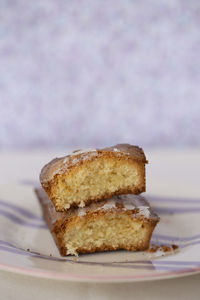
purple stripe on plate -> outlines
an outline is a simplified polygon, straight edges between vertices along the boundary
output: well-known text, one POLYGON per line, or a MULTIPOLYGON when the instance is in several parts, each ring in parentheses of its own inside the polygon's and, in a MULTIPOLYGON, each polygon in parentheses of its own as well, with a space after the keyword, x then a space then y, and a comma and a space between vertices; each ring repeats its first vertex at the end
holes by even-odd
POLYGON ((83 265, 97 266, 101 266, 117 268, 121 268, 136 269, 154 270, 155 270, 155 266, 153 266, 152 264, 144 263, 143 265, 139 264, 141 265, 133 264, 135 265, 125 264, 108 262, 106 263, 100 262, 96 262, 82 261, 80 260, 75 263, 77 263, 83 265))
MULTIPOLYGON (((184 269, 182 268, 185 266, 181 267, 165 266, 156 266, 156 267, 152 265, 132 265, 105 263, 87 262, 81 261, 76 262, 76 263, 84 265, 95 265, 111 267, 117 268, 136 269, 153 270, 157 269, 156 270, 162 271, 160 270, 172 271, 184 269)), ((45 259, 49 260, 60 261, 59 259, 51 257, 46 257, 34 254, 29 252, 21 251, 20 250, 4 246, 0 246, 0 250, 7 252, 13 253, 19 255, 32 257, 45 259)), ((68 260, 63 260, 66 262, 74 263, 72 261, 68 260)))
POLYGON ((195 266, 200 266, 200 261, 170 261, 162 260, 154 259, 156 260, 148 261, 136 261, 120 262, 116 262, 121 264, 125 263, 123 264, 132 263, 139 263, 143 264, 145 263, 149 263, 151 264, 152 262, 155 266, 155 264, 162 265, 182 265, 184 268, 184 265, 195 266))
POLYGON ((30 223, 21 219, 13 214, 9 212, 5 211, 1 209, 0 210, 0 215, 1 215, 8 218, 9 219, 18 224, 23 225, 28 227, 37 228, 41 228, 45 229, 48 227, 45 224, 45 223, 38 224, 30 223))
MULTIPOLYGON (((180 243, 182 244, 176 243, 179 247, 180 248, 184 248, 186 247, 200 244, 200 240, 198 241, 196 241, 189 243, 190 242, 186 243, 180 243)), ((151 242, 154 244, 155 244, 159 246, 163 245, 163 244, 164 243, 159 242, 159 243, 156 241, 152 240, 151 242)), ((171 244, 173 243, 165 243, 164 245, 167 246, 171 247, 171 244)))
POLYGON ((177 242, 192 241, 198 239, 200 239, 200 234, 189 237, 182 237, 163 235, 157 234, 153 234, 153 238, 156 238, 167 241, 174 241, 172 242, 179 241, 177 242))
POLYGON ((15 248, 17 248, 17 247, 12 245, 11 243, 1 240, 0 239, 0 244, 1 244, 15 248))
MULTIPOLYGON (((49 260, 74 263, 74 261, 69 259, 67 261, 66 257, 65 259, 42 255, 38 253, 30 251, 26 251, 22 249, 18 248, 14 246, 9 243, 2 241, 0 241, 0 244, 2 244, 5 246, 0 246, 0 250, 7 251, 5 252, 10 252, 15 254, 33 257, 49 260)), ((90 265, 99 265, 108 266, 112 266, 112 263, 104 263, 94 262, 82 261, 78 261, 75 263, 90 265)), ((146 265, 148 266, 136 266, 136 268, 141 268, 154 269, 154 267, 152 266, 146 265)), ((118 267, 119 266, 113 265, 114 267, 118 267)))
POLYGON ((169 197, 158 196, 146 195, 145 197, 151 202, 156 202, 154 201, 169 203, 167 202, 180 203, 197 204, 200 204, 200 199, 181 198, 169 197))
MULTIPOLYGON (((8 242, 1 240, 0 241, 0 245, 9 246, 9 249, 16 250, 14 251, 9 251, 17 254, 19 254, 28 256, 32 256, 46 259, 51 260, 60 261, 64 261, 67 259, 58 258, 50 256, 44 255, 41 254, 33 251, 29 251, 21 248, 19 247, 17 247, 8 242)), ((69 261, 68 259, 67 261, 69 261)))
MULTIPOLYGON (((0 240, 0 245, 9 246, 11 248, 15 249, 16 251, 21 253, 22 252, 29 253, 26 255, 31 254, 33 255, 31 256, 35 256, 36 255, 37 257, 44 258, 51 260, 64 261, 68 261, 73 262, 72 260, 64 258, 58 258, 50 256, 44 255, 41 254, 34 251, 29 250, 29 251, 13 245, 13 244, 10 243, 2 240, 0 240)), ((137 261, 119 262, 115 262, 117 263, 138 263, 147 264, 151 264, 153 263, 149 260, 147 261, 137 261)), ((79 260, 76 262, 80 263, 95 264, 97 264, 98 266, 99 262, 79 261, 79 260)), ((102 265, 106 265, 111 263, 100 263, 102 265)), ((81 254, 80 257, 82 257, 85 255, 81 254)), ((110 264, 114 264, 116 263, 114 262, 110 264)), ((92 254, 90 255, 94 255, 96 254, 92 254)))
POLYGON ((188 265, 192 266, 192 265, 196 266, 200 266, 200 261, 159 261, 155 260, 154 262, 153 260, 153 264, 160 264, 175 265, 180 265, 185 266, 183 265, 188 265))
POLYGON ((19 255, 30 256, 34 256, 32 254, 27 252, 23 252, 17 249, 4 246, 0 246, 0 250, 5 250, 3 251, 14 253, 19 255))
MULTIPOLYGON (((169 271, 175 271, 182 270, 193 271, 195 267, 199 267, 200 266, 200 262, 178 261, 162 261, 154 260, 152 265, 152 261, 130 261, 126 262, 106 263, 97 262, 81 261, 77 261, 76 263, 86 265, 96 265, 113 267, 118 268, 140 269, 153 270, 164 271, 162 270, 169 271), (191 267, 189 268, 185 268, 186 265, 191 267)), ((54 261, 63 261, 67 262, 74 263, 72 260, 63 259, 39 254, 40 253, 32 252, 28 252, 22 249, 16 247, 7 242, 3 241, 0 241, 0 244, 2 244, 5 246, 0 246, 0 250, 13 253, 15 254, 33 257, 54 261)))
POLYGON ((177 266, 157 266, 151 263, 153 262, 149 261, 137 261, 129 262, 131 261, 123 262, 113 262, 109 263, 94 262, 82 261, 78 261, 79 265, 80 264, 86 265, 84 264, 91 265, 97 265, 111 267, 119 268, 136 269, 156 270, 179 270, 185 267, 184 266, 178 266, 178 269, 177 266))
POLYGON ((60 261, 64 261, 58 258, 52 257, 42 256, 38 254, 33 253, 24 251, 16 248, 13 248, 4 246, 0 246, 0 250, 12 253, 19 255, 33 257, 39 258, 47 260, 60 261))
POLYGON ((200 244, 200 241, 195 241, 190 243, 184 244, 179 245, 179 248, 184 248, 190 246, 192 246, 200 244))
POLYGON ((181 207, 180 208, 176 207, 159 207, 153 206, 154 211, 159 214, 189 214, 195 214, 200 212, 200 206, 198 207, 183 207, 185 208, 181 207))
POLYGON ((0 200, 0 205, 6 207, 10 208, 18 212, 24 216, 30 219, 39 220, 39 221, 43 220, 42 218, 31 212, 30 211, 23 208, 15 204, 12 204, 2 200, 1 198, 0 200))
POLYGON ((34 180, 31 180, 26 179, 18 181, 19 184, 29 185, 33 187, 40 187, 41 186, 39 182, 34 180))
MULTIPOLYGON (((188 271, 194 271, 196 266, 197 268, 198 266, 198 265, 188 268, 187 269, 184 265, 180 266, 164 266, 158 265, 160 266, 150 265, 134 265, 117 263, 113 264, 114 263, 101 263, 81 261, 77 261, 76 263, 86 265, 95 265, 111 267, 117 268, 136 269, 152 270, 163 271, 179 271, 183 270, 188 271)), ((56 258, 43 256, 34 254, 29 252, 21 251, 20 250, 4 246, 0 246, 0 250, 20 255, 38 258, 57 261, 61 261, 60 260, 56 258)), ((72 261, 68 260, 61 260, 66 262, 75 263, 72 261)))

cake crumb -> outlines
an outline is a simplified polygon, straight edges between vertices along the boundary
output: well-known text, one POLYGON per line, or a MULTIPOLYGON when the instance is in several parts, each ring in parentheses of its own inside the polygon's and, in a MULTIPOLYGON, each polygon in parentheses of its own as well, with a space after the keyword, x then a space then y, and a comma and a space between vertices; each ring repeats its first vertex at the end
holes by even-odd
POLYGON ((172 244, 173 251, 174 250, 176 250, 180 247, 178 245, 174 244, 172 244))
POLYGON ((153 245, 152 243, 151 248, 148 249, 147 252, 152 253, 156 252, 160 246, 158 246, 154 244, 153 245))
POLYGON ((169 252, 173 252, 171 251, 176 250, 180 247, 174 244, 170 245, 172 246, 164 245, 159 245, 153 244, 152 243, 151 248, 148 249, 147 252, 152 253, 154 253, 158 251, 169 252))
POLYGON ((75 263, 77 261, 77 257, 74 257, 73 260, 75 263))
POLYGON ((173 249, 169 246, 163 245, 161 245, 161 249, 165 252, 171 252, 172 250, 173 249))

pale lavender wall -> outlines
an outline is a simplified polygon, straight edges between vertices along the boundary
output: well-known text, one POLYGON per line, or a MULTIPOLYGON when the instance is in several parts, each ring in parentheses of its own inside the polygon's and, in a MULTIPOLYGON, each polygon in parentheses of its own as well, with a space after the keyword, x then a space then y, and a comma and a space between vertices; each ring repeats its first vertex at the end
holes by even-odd
POLYGON ((17 148, 59 146, 69 147, 110 145, 116 142, 128 142, 145 146, 177 146, 200 145, 200 2, 184 0, 146 1, 109 0, 61 1, 29 1, 25 0, 7 1, 1 0, 0 5, 0 148, 17 148))

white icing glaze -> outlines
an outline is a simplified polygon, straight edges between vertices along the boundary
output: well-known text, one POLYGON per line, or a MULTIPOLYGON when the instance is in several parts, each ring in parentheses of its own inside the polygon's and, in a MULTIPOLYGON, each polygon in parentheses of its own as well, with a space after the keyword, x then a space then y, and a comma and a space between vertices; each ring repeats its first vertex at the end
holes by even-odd
POLYGON ((90 152, 97 152, 97 150, 92 148, 88 148, 86 149, 75 151, 74 151, 68 155, 72 156, 82 154, 90 152))
POLYGON ((82 159, 83 160, 85 161, 86 160, 90 159, 92 157, 97 156, 98 152, 96 151, 92 151, 94 152, 88 152, 88 154, 83 156, 82 159))
POLYGON ((143 197, 134 195, 124 195, 120 196, 116 196, 110 199, 106 200, 106 203, 102 206, 98 206, 98 204, 94 204, 88 207, 80 208, 80 206, 79 205, 78 212, 78 216, 82 217, 86 215, 88 212, 93 211, 100 211, 100 210, 104 211, 108 211, 112 209, 118 209, 118 207, 116 203, 123 205, 124 206, 120 208, 123 210, 132 210, 137 209, 138 211, 136 214, 134 211, 133 216, 136 217, 143 216, 148 219, 148 218, 153 217, 151 218, 158 217, 153 215, 150 207, 143 197))
POLYGON ((138 207, 139 211, 139 214, 145 216, 143 217, 149 218, 150 216, 150 212, 149 207, 145 206, 140 206, 138 207))
POLYGON ((81 201, 79 205, 80 208, 84 208, 85 206, 85 205, 84 201, 81 201))
POLYGON ((69 156, 68 156, 64 158, 63 161, 64 164, 68 162, 69 160, 69 156))
MULTIPOLYGON (((73 152, 69 154, 63 159, 63 163, 65 163, 69 162, 70 158, 71 157, 75 157, 73 158, 72 158, 71 163, 75 164, 80 161, 80 158, 76 157, 77 156, 81 154, 88 154, 90 156, 96 155, 97 151, 96 149, 89 148, 87 149, 81 150, 73 152), (93 153, 94 152, 96 153, 93 153)), ((87 156, 83 156, 84 161, 86 158, 87 160, 87 156)))
POLYGON ((70 208, 70 204, 66 204, 64 207, 64 209, 69 209, 70 208))
POLYGON ((109 199, 103 206, 97 207, 93 209, 88 209, 88 207, 81 207, 79 204, 78 212, 78 216, 82 216, 86 215, 87 211, 91 211, 91 210, 95 211, 104 210, 106 211, 112 209, 112 208, 116 208, 116 201, 115 203, 114 199, 109 199))
POLYGON ((83 161, 91 159, 93 157, 98 155, 98 153, 96 149, 89 149, 91 148, 79 151, 72 153, 65 157, 59 159, 59 160, 56 165, 56 162, 55 165, 55 170, 52 169, 52 170, 45 179, 44 177, 43 179, 43 183, 47 182, 53 179, 55 175, 60 174, 62 174, 68 170, 69 166, 73 166, 77 164, 81 161, 83 161))
POLYGON ((86 209, 84 208, 79 208, 78 211, 78 216, 82 217, 83 216, 86 214, 86 209))
POLYGON ((100 208, 104 210, 109 210, 113 208, 116 208, 116 201, 115 203, 114 199, 110 199, 100 208))
POLYGON ((123 200, 122 201, 122 198, 120 202, 124 205, 124 209, 128 210, 132 210, 136 208, 137 208, 134 197, 133 199, 129 199, 129 198, 125 196, 123 200))
MULTIPOLYGON (((67 156, 53 160, 52 165, 51 163, 46 165, 43 169, 41 173, 42 174, 41 181, 44 185, 53 179, 55 175, 59 174, 60 175, 68 171, 68 170, 71 166, 75 166, 77 164, 82 161, 90 160, 92 158, 96 156, 97 158, 98 154, 99 154, 98 149, 88 148, 87 149, 79 150, 68 154, 67 156)), ((117 147, 117 146, 113 148, 108 148, 108 151, 113 152, 114 152, 117 157, 121 155, 124 152, 118 148, 117 147)))
POLYGON ((72 164, 75 164, 79 162, 79 159, 76 157, 75 156, 72 160, 72 164))

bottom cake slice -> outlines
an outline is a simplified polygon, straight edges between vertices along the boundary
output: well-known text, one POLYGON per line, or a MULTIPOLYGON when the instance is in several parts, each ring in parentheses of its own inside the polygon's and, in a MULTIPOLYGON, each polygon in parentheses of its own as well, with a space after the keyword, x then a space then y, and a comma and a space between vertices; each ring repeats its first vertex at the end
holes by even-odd
POLYGON ((134 195, 127 195, 115 196, 112 198, 107 200, 92 204, 83 208, 72 208, 65 212, 57 212, 47 194, 41 189, 36 189, 36 193, 38 197, 42 207, 44 217, 55 240, 59 249, 61 255, 78 255, 78 253, 90 253, 98 251, 103 251, 123 249, 134 251, 136 251, 148 249, 151 237, 159 218, 153 211, 149 204, 143 197, 134 195))

